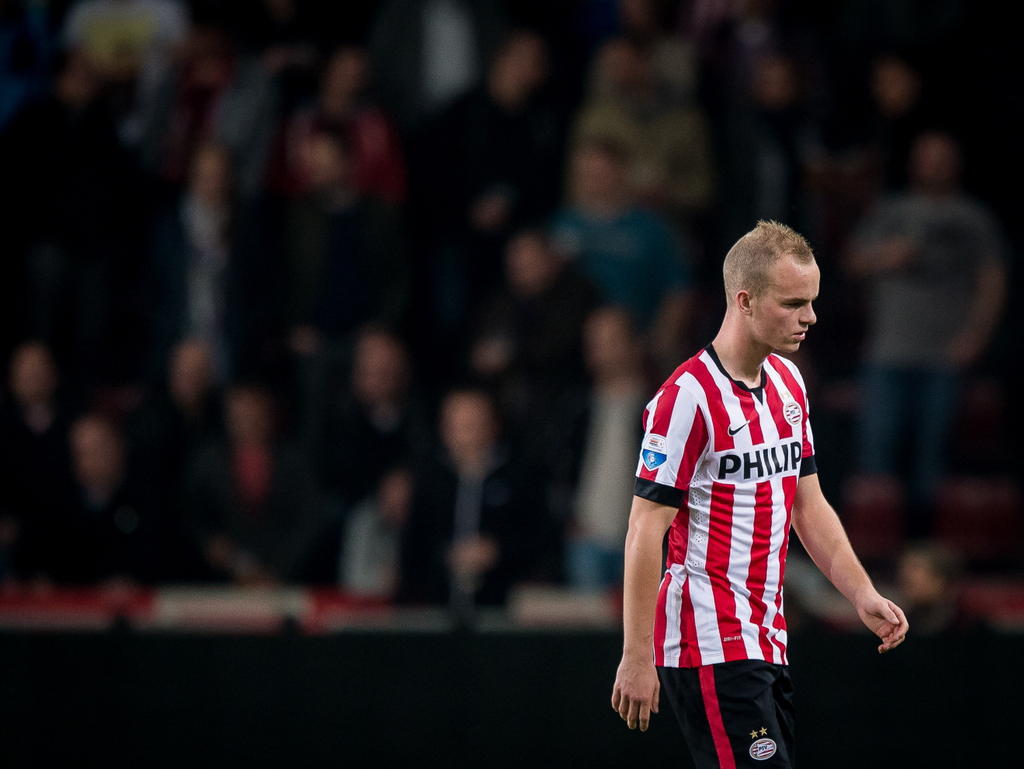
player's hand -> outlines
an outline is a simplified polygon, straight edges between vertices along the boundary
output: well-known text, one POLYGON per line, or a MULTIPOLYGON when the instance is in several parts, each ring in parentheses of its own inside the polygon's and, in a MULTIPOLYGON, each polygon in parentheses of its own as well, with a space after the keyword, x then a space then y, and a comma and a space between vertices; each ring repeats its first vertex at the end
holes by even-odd
POLYGON ((866 626, 882 640, 882 644, 878 648, 878 653, 884 653, 890 651, 903 642, 909 629, 909 624, 903 610, 896 604, 873 591, 862 599, 858 599, 855 605, 859 616, 866 626))
POLYGON ((647 731, 651 713, 659 713, 660 683, 652 660, 631 657, 624 654, 617 671, 611 699, 611 706, 625 722, 629 730, 639 727, 642 732, 647 731))

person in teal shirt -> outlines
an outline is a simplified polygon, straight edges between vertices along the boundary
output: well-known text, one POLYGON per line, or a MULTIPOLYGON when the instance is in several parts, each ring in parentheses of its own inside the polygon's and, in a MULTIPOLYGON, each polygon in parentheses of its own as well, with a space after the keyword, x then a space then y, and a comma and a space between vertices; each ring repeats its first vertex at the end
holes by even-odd
POLYGON ((607 302, 628 309, 639 327, 647 334, 653 351, 659 358, 678 350, 686 334, 689 319, 691 274, 681 243, 666 221, 655 213, 636 204, 626 179, 627 159, 625 149, 612 141, 591 138, 580 145, 573 155, 570 186, 571 204, 557 213, 552 224, 552 239, 557 249, 596 284, 607 302))

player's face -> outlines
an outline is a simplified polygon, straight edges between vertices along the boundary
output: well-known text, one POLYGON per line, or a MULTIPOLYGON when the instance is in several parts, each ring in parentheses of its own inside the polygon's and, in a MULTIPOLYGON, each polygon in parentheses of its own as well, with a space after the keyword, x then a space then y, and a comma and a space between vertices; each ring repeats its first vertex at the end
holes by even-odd
POLYGON ((816 263, 801 264, 788 257, 782 257, 769 270, 769 283, 763 294, 751 300, 751 315, 752 329, 756 339, 772 349, 786 353, 796 352, 805 338, 807 331, 817 320, 812 305, 818 296, 820 274, 816 263))

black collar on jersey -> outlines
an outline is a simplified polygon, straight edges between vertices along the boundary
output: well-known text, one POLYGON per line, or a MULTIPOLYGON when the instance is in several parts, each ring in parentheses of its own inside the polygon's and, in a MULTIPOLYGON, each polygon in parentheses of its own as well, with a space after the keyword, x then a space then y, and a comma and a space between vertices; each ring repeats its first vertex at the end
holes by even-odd
POLYGON ((757 387, 751 388, 744 383, 733 378, 725 369, 711 343, 704 348, 708 353, 724 376, 740 388, 754 395, 759 401, 763 402, 763 392, 766 380, 766 375, 763 363, 760 370, 760 383, 757 387))

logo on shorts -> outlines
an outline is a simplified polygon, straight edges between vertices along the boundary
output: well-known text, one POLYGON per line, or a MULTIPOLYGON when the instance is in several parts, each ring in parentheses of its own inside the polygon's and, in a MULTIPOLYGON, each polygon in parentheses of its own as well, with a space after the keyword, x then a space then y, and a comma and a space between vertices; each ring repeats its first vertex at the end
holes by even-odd
POLYGON ((792 424, 796 424, 800 422, 802 414, 800 406, 794 401, 786 403, 783 410, 785 418, 792 424))
POLYGON ((774 756, 777 751, 777 746, 774 740, 767 738, 761 738, 752 743, 749 750, 749 754, 754 760, 761 761, 766 760, 774 756))

